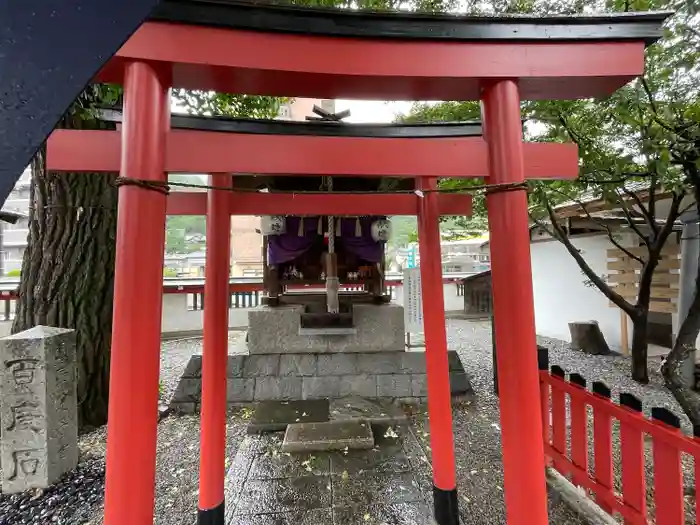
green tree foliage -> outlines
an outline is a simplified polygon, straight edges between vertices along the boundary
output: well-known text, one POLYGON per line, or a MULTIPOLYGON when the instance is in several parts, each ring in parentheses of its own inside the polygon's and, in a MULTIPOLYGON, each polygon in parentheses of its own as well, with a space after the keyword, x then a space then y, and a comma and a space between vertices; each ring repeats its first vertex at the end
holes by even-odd
MULTIPOLYGON (((166 220, 166 233, 165 252, 172 254, 183 254, 190 253, 204 249, 205 243, 195 239, 203 239, 206 234, 206 220, 205 216, 184 215, 169 215, 166 220)), ((197 175, 170 174, 169 179, 169 183, 188 184, 195 186, 204 186, 208 183, 204 177, 197 175)), ((175 186, 176 189, 187 189, 181 187, 175 186)))
POLYGON ((275 118, 278 114, 282 103, 289 99, 265 96, 238 95, 200 91, 191 91, 179 89, 172 92, 176 108, 181 108, 190 114, 203 115, 214 115, 233 116, 241 118, 251 118, 266 119, 275 118))

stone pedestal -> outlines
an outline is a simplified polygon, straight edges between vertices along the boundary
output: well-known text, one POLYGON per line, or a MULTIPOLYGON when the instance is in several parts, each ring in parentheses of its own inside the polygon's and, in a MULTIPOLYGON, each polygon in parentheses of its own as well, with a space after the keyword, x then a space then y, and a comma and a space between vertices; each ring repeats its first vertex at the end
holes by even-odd
POLYGON ((60 476, 76 467, 78 462, 77 370, 76 365, 75 335, 72 330, 51 327, 37 326, 27 331, 0 339, 0 423, 2 427, 2 435, 0 439, 0 457, 2 468, 2 493, 20 492, 32 488, 46 488, 56 481, 60 476))
POLYGON ((347 335, 308 335, 300 333, 301 327, 301 316, 305 309, 303 305, 294 305, 279 307, 262 307, 249 312, 248 347, 250 354, 337 353, 403 352, 405 348, 405 331, 403 306, 391 304, 382 305, 364 304, 354 304, 353 309, 353 325, 355 333, 347 335))
MULTIPOLYGON (((404 307, 393 304, 353 304, 352 309, 352 332, 341 334, 328 332, 323 335, 306 335, 302 326, 302 316, 307 308, 302 305, 258 308, 249 312, 248 353, 228 356, 227 366, 227 400, 229 404, 269 401, 286 401, 357 398, 415 402, 425 401, 427 397, 427 376, 425 352, 408 352, 405 348, 404 307)), ((201 403, 201 355, 192 357, 171 401, 171 408, 181 412, 190 413, 198 411, 201 403)), ((471 385, 457 353, 448 351, 450 388, 453 396, 471 393, 471 385)))

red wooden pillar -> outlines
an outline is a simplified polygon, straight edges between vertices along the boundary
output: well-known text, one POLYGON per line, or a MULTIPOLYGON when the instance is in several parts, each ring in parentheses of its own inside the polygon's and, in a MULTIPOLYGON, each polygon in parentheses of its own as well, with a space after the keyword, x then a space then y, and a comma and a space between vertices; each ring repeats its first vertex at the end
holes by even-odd
MULTIPOLYGON (((496 323, 496 343, 501 416, 505 498, 508 525, 542 525, 548 523, 542 426, 535 332, 527 205, 527 197, 524 190, 493 192, 487 196, 487 204, 490 233, 492 285, 496 323)), ((522 183, 524 179, 520 102, 517 84, 512 80, 502 80, 485 87, 482 97, 485 138, 488 144, 489 184, 522 183)))
MULTIPOLYGON (((207 239, 206 247, 203 361, 202 366, 202 392, 200 450, 200 479, 198 525, 224 525, 224 493, 227 397, 226 392, 227 380, 229 288, 230 228, 229 191, 210 189, 208 194, 206 227, 207 239)), ((228 175, 212 176, 210 178, 210 186, 223 186, 222 179, 228 175)))
MULTIPOLYGON (((120 187, 119 192, 110 377, 105 508, 105 525, 150 525, 153 521, 159 369, 166 205, 167 196, 159 191, 131 184, 120 187)), ((121 177, 158 182, 167 181, 164 169, 166 134, 169 128, 170 110, 169 82, 151 64, 136 62, 126 65, 124 88, 124 121, 122 129, 121 177)))
POLYGON ((423 197, 419 199, 418 230, 423 311, 426 351, 430 437, 433 463, 434 493, 434 505, 435 517, 438 525, 458 525, 459 521, 456 482, 449 371, 445 325, 439 222, 438 194, 430 191, 437 188, 437 179, 419 179, 420 189, 426 190, 423 197))

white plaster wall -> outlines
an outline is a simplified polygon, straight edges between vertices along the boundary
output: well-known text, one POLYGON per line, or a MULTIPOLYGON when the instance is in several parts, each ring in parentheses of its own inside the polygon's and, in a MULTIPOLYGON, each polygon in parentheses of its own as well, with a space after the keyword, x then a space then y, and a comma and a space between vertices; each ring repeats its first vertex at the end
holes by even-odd
MULTIPOLYGON (((536 330, 539 335, 570 341, 569 322, 596 320, 609 346, 616 349, 621 348, 620 317, 619 308, 609 307, 609 300, 594 287, 584 285, 586 278, 575 261, 560 242, 555 239, 531 243, 531 252, 536 330)), ((598 275, 605 275, 607 271, 607 249, 613 247, 605 235, 573 237, 574 246, 581 250, 584 258, 598 275)))
MULTIPOLYGON (((189 311, 187 307, 187 294, 163 294, 162 323, 161 331, 164 336, 173 336, 179 333, 201 332, 203 328, 203 310, 189 311)), ((456 295, 456 285, 452 283, 444 283, 445 311, 463 310, 463 297, 456 295)), ((231 308, 229 312, 229 328, 234 329, 246 328, 248 324, 248 313, 252 308, 231 308)), ((13 321, 0 321, 0 338, 9 335, 13 321)), ((397 304, 403 304, 402 286, 397 286, 396 291, 396 298, 393 302, 397 304)))
MULTIPOLYGON (((189 311, 187 308, 187 294, 163 294, 162 326, 161 331, 163 335, 201 331, 203 328, 203 310, 189 311)), ((234 308, 229 310, 229 328, 243 328, 247 326, 249 308, 234 308)))
MULTIPOLYGON (((163 336, 173 335, 178 333, 197 332, 203 330, 203 310, 189 311, 187 307, 187 294, 164 294, 163 299, 162 322, 162 332, 163 336)), ((463 297, 457 296, 455 283, 444 283, 445 311, 455 311, 463 309, 463 297)), ((229 328, 245 328, 248 324, 248 312, 252 309, 246 308, 234 308, 229 310, 229 328)), ((403 287, 399 285, 396 289, 396 297, 393 302, 399 304, 403 304, 403 287)), ((3 323, 0 323, 1 331, 3 323)))

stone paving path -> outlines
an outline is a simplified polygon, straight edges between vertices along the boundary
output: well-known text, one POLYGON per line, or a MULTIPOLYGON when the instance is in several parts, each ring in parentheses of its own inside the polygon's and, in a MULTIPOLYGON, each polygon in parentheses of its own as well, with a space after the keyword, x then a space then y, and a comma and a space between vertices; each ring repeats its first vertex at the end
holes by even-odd
POLYGON ((370 451, 343 451, 335 453, 287 454, 281 452, 282 433, 250 436, 243 441, 228 472, 226 491, 227 510, 226 525, 433 525, 432 504, 426 497, 432 493, 432 485, 425 468, 428 461, 416 438, 408 427, 394 427, 383 425, 373 425, 376 446, 370 451))

